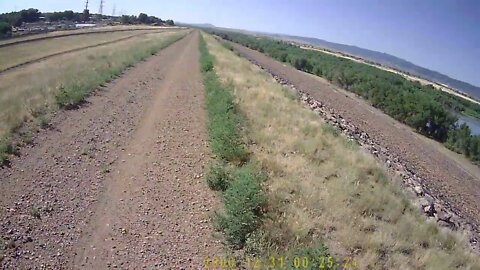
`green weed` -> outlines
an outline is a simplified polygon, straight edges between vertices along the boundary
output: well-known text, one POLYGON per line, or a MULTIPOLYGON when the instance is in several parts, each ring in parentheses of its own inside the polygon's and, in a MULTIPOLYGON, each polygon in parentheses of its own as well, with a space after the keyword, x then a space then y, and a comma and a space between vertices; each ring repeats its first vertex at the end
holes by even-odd
POLYGON ((214 71, 214 60, 207 50, 205 42, 201 36, 199 48, 201 54, 200 59, 201 70, 203 74, 206 94, 206 104, 208 115, 208 121, 207 125, 211 150, 219 160, 210 167, 207 177, 207 182, 211 189, 222 192, 222 200, 224 204, 225 212, 216 214, 216 222, 219 229, 224 232, 227 240, 233 247, 240 248, 244 246, 249 234, 253 233, 262 223, 261 218, 267 199, 261 187, 262 175, 257 167, 249 163, 249 155, 243 143, 239 130, 241 119, 236 111, 231 89, 220 82, 214 71), (230 165, 233 170, 227 170, 230 165))

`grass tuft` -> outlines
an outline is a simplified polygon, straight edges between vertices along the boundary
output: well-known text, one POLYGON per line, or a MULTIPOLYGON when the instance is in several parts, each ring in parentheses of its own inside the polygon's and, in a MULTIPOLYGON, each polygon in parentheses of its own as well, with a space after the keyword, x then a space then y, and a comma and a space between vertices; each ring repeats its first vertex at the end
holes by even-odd
POLYGON ((9 138, 2 138, 4 139, 0 139, 0 165, 2 165, 6 163, 9 159, 9 156, 15 154, 16 154, 17 151, 16 148, 12 143, 9 138))
POLYGON ((254 232, 261 224, 261 217, 267 201, 266 197, 262 190, 261 185, 262 177, 252 165, 242 167, 237 169, 233 176, 234 180, 228 189, 224 192, 222 197, 225 208, 225 212, 217 215, 217 222, 223 230, 229 242, 234 246, 239 248, 243 247, 250 233, 254 232))
POLYGON ((229 187, 230 181, 230 177, 229 173, 225 164, 214 163, 210 165, 207 176, 207 183, 210 188, 215 191, 224 191, 229 187))

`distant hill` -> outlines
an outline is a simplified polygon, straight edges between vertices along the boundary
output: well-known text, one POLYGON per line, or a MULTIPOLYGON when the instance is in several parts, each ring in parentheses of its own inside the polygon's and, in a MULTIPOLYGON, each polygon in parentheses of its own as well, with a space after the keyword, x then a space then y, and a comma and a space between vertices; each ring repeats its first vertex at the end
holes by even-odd
POLYGON ((389 54, 366 49, 354 46, 336 43, 331 42, 316 38, 267 33, 263 32, 257 32, 245 30, 216 27, 210 24, 198 24, 192 25, 201 28, 212 28, 227 31, 231 31, 260 36, 266 36, 284 40, 308 44, 319 47, 352 55, 389 67, 435 82, 446 85, 454 89, 467 94, 480 101, 480 87, 455 79, 435 71, 419 66, 400 58, 389 54))
POLYGON ((421 67, 410 62, 389 54, 366 49, 355 46, 340 44, 327 41, 315 38, 304 37, 275 34, 266 34, 272 37, 304 43, 323 48, 350 54, 368 60, 403 71, 422 78, 435 82, 444 84, 459 91, 464 92, 480 100, 480 87, 455 79, 435 71, 421 67))
POLYGON ((179 26, 186 26, 202 28, 216 28, 216 26, 212 24, 206 23, 189 23, 177 22, 175 23, 179 26))

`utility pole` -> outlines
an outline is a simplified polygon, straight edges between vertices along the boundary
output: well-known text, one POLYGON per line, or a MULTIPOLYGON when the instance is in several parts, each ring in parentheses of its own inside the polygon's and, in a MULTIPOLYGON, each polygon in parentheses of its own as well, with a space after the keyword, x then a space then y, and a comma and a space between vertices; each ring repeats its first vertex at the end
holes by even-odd
POLYGON ((99 14, 102 15, 103 15, 104 0, 100 0, 99 14))
POLYGON ((116 12, 116 5, 114 4, 113 6, 112 17, 114 17, 116 12))
POLYGON ((85 9, 86 10, 88 10, 88 5, 89 1, 87 0, 86 0, 85 9))

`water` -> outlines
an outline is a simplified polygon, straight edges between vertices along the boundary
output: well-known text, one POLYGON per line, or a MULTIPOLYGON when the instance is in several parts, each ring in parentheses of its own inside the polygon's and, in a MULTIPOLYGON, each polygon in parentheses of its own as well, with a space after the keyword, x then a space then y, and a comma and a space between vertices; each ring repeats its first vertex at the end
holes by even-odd
POLYGON ((471 131, 472 135, 480 135, 480 119, 474 118, 469 116, 461 115, 457 115, 458 119, 459 119, 457 123, 460 125, 461 124, 466 123, 469 127, 471 131))

